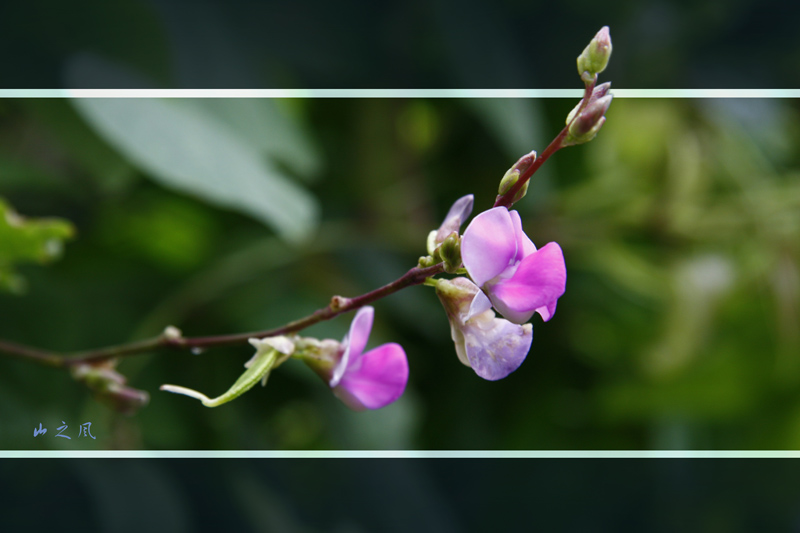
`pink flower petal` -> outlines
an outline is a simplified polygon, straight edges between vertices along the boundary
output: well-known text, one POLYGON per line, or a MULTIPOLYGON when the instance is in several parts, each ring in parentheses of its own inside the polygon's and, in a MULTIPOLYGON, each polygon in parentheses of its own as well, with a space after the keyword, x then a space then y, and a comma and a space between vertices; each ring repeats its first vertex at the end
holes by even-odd
POLYGON ((352 322, 348 333, 342 343, 346 347, 341 359, 334 370, 329 385, 333 387, 337 386, 353 360, 361 355, 366 346, 370 334, 374 316, 374 308, 370 306, 365 306, 358 310, 352 322))
POLYGON ((545 306, 536 309, 535 312, 538 312, 541 316, 544 322, 546 322, 550 320, 554 314, 556 309, 557 301, 555 300, 545 306))
POLYGON ((517 243, 517 253, 515 259, 517 263, 529 255, 537 251, 536 247, 529 237, 524 233, 519 213, 516 211, 510 211, 509 214, 511 217, 514 229, 515 236, 517 243))
POLYGON ((409 373, 406 355, 401 346, 395 343, 388 343, 374 349, 355 359, 332 392, 353 410, 379 409, 397 400, 404 393, 409 373))
MULTIPOLYGON (((504 307, 513 312, 530 312, 545 306, 550 306, 564 293, 566 282, 566 269, 562 251, 558 244, 551 242, 523 260, 512 277, 494 284, 491 288, 493 302, 500 301, 504 307)), ((551 310, 555 311, 554 304, 551 310)))
POLYGON ((506 207, 496 207, 477 215, 471 222, 464 233, 461 244, 461 251, 463 263, 476 285, 481 286, 507 269, 511 261, 515 258, 517 251, 517 241, 515 237, 512 219, 506 207))

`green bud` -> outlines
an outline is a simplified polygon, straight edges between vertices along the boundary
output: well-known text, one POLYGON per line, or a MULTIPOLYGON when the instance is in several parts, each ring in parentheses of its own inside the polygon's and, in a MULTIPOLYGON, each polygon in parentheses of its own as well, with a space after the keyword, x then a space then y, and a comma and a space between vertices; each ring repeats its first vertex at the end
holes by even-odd
POLYGON ((436 241, 437 237, 438 230, 432 230, 427 237, 426 248, 429 255, 433 255, 435 250, 438 245, 436 241))
POLYGON ((454 231, 445 239, 437 250, 444 264, 445 271, 449 273, 455 273, 461 265, 460 244, 460 238, 458 232, 454 231))
POLYGON ((586 47, 577 59, 577 63, 578 73, 586 84, 594 80, 597 74, 601 73, 607 66, 612 50, 612 45, 608 26, 604 26, 586 47), (588 73, 588 79, 584 79, 584 73, 588 73))
POLYGON ((521 200, 527 194, 529 183, 530 185, 530 179, 523 184, 523 185, 517 192, 512 200, 512 203, 515 203, 521 200))
POLYGON ((433 257, 429 255, 430 256, 421 256, 418 261, 418 266, 422 268, 425 268, 430 267, 438 263, 433 259, 433 257))
POLYGON ((498 191, 498 195, 503 195, 506 193, 516 184, 520 174, 519 170, 515 169, 513 168, 508 170, 501 180, 498 191))
MULTIPOLYGON (((537 156, 537 152, 533 151, 521 157, 510 169, 509 169, 501 180, 498 191, 498 194, 501 196, 507 193, 517 182, 522 174, 526 172, 536 160, 537 156)), ((517 202, 527 193, 528 182, 527 180, 514 197, 513 202, 517 202)))

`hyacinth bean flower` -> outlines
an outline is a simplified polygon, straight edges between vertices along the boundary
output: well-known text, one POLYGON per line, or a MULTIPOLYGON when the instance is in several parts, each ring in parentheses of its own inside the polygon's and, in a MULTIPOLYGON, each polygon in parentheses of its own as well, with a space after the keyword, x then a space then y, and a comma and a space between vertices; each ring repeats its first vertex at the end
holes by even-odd
POLYGON ((406 355, 402 347, 395 343, 385 344, 364 353, 373 323, 374 309, 370 306, 365 306, 358 311, 338 351, 340 358, 330 373, 328 383, 336 396, 352 409, 358 411, 366 409, 379 409, 396 401, 404 392, 408 378, 409 371, 406 355))
POLYGON ((478 315, 492 306, 507 319, 517 324, 527 322, 535 311, 547 322, 555 312, 558 298, 564 293, 566 284, 566 270, 562 251, 557 243, 551 242, 538 250, 523 231, 519 214, 504 207, 496 207, 477 215, 465 230, 461 243, 461 252, 463 264, 472 279, 484 292, 477 292, 471 304, 470 316, 478 315))
POLYGON ((458 277, 451 280, 439 279, 436 284, 436 291, 447 313, 451 328, 451 337, 455 343, 457 356, 462 363, 472 368, 480 377, 492 381, 502 379, 518 368, 527 356, 532 342, 532 324, 517 325, 501 318, 496 318, 494 312, 488 308, 477 314, 472 313, 471 304, 477 294, 481 293, 480 289, 467 278, 458 277))

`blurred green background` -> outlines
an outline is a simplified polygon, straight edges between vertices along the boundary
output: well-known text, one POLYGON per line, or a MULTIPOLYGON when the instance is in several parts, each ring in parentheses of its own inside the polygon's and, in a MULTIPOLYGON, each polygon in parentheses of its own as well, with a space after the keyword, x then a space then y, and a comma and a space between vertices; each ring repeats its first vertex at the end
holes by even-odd
MULTIPOLYGON (((375 412, 351 413, 307 367, 291 360, 273 374, 266 388, 257 387, 229 405, 209 410, 195 400, 158 391, 162 383, 180 384, 214 396, 228 389, 253 351, 247 347, 213 349, 200 354, 168 351, 124 359, 118 367, 131 386, 151 392, 151 403, 133 416, 119 415, 97 401, 65 372, 6 357, 0 358, 1 448, 14 449, 793 449, 800 446, 800 199, 797 102, 777 99, 616 99, 599 136, 589 144, 559 151, 535 176, 527 197, 518 205, 526 232, 538 246, 556 240, 563 248, 568 270, 567 291, 550 323, 534 318, 534 342, 526 363, 506 379, 487 383, 457 361, 444 312, 431 288, 417 286, 376 303, 376 319, 369 346, 398 341, 407 351, 411 372, 406 394, 395 404, 375 412), (88 421, 97 440, 76 438, 78 425, 88 421), (53 437, 62 420, 70 426, 71 441, 53 437), (49 433, 32 437, 41 421, 49 433)), ((240 332, 274 327, 326 305, 333 293, 352 297, 391 281, 413 266, 452 202, 468 192, 476 195, 476 212, 491 206, 502 173, 524 152, 543 149, 561 127, 574 100, 457 99, 124 100, 0 99, 0 196, 24 217, 61 217, 75 228, 53 264, 0 264, 0 273, 13 280, 0 295, 0 338, 54 350, 71 351, 145 338, 173 324, 190 336, 240 332)), ((306 334, 341 339, 352 314, 308 329, 306 334)), ((105 72, 114 67, 88 59, 73 68, 105 72)))

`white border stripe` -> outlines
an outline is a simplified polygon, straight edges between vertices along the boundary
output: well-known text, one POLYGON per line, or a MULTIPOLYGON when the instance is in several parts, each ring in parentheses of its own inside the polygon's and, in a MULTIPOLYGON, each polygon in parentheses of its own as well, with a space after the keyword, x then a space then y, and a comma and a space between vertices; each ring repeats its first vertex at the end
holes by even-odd
POLYGON ((200 459, 412 459, 613 459, 670 459, 674 458, 691 459, 747 459, 764 458, 777 459, 800 458, 800 451, 694 451, 688 450, 612 451, 195 451, 191 450, 175 451, 135 451, 40 450, 36 451, 0 451, 0 458, 17 459, 67 458, 74 459, 170 459, 177 458, 200 459))
MULTIPOLYGON (((583 93, 583 89, 0 89, 0 98, 580 98, 583 93)), ((800 89, 612 89, 613 95, 622 98, 800 98, 800 89)))

